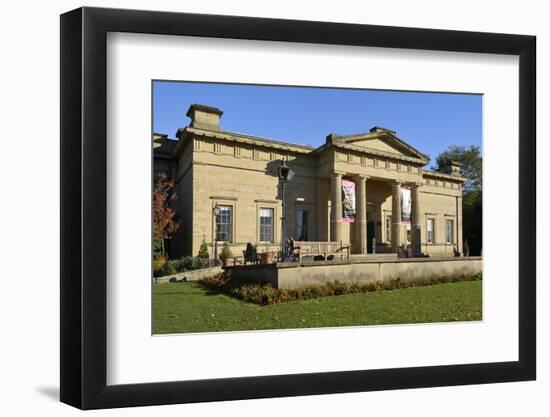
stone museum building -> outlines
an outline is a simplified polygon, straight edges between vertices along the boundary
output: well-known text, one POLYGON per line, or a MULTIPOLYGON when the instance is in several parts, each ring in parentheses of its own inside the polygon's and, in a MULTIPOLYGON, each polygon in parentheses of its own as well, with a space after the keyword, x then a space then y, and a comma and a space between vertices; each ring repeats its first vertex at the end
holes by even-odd
POLYGON ((426 170, 429 158, 397 136, 397 132, 381 127, 372 127, 368 132, 349 135, 329 134, 321 147, 313 147, 222 130, 221 122, 222 110, 196 103, 188 109, 189 124, 177 130, 177 140, 172 140, 161 134, 153 134, 155 179, 162 171, 176 182, 174 207, 180 222, 180 228, 169 243, 170 258, 196 254, 203 240, 209 245, 210 256, 215 241, 230 243, 233 254, 240 255, 248 242, 257 244, 259 252, 279 249, 281 240, 292 237, 297 241, 340 242, 351 245, 351 254, 397 253, 400 249, 410 247, 412 252, 433 255, 454 256, 462 252, 462 194, 464 181, 458 164, 440 167, 440 171, 426 170), (282 182, 279 177, 279 168, 284 161, 295 174, 284 183, 284 213, 283 208, 282 182), (355 201, 343 199, 343 184, 352 188, 355 201))

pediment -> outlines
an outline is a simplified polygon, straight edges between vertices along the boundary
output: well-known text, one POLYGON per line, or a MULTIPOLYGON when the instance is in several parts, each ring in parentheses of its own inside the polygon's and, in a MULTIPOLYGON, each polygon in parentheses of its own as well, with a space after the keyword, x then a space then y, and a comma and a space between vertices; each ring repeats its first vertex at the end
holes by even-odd
POLYGON ((350 146, 356 149, 363 149, 385 154, 390 154, 403 157, 411 158, 415 158, 427 161, 429 158, 405 142, 393 135, 393 132, 386 131, 382 132, 374 132, 363 134, 344 136, 337 136, 333 138, 333 143, 350 146))
POLYGON ((378 151, 389 153, 392 153, 404 156, 414 156, 409 153, 403 150, 386 140, 379 138, 373 138, 369 139, 365 139, 345 142, 355 146, 372 149, 378 151))

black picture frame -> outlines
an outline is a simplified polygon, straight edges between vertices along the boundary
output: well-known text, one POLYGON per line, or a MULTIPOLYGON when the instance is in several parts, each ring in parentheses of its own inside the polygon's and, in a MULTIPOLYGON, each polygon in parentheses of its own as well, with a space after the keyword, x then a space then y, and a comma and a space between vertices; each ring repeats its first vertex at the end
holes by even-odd
POLYGON ((536 38, 532 36, 288 20, 97 8, 85 7, 63 14, 61 18, 61 306, 61 401, 79 408, 90 409, 337 393, 534 380, 536 376, 536 183, 536 38), (519 361, 505 362, 265 376, 107 386, 107 313, 106 256, 107 223, 106 64, 107 32, 120 32, 328 44, 517 55, 519 59, 519 274, 519 361))

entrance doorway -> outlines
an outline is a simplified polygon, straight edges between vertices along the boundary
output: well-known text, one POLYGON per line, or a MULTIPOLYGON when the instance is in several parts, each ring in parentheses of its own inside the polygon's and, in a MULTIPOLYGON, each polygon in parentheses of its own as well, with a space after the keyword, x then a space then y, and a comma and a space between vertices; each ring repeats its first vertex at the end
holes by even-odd
POLYGON ((373 254, 373 240, 375 236, 375 221, 367 221, 367 253, 371 254, 372 252, 373 254))

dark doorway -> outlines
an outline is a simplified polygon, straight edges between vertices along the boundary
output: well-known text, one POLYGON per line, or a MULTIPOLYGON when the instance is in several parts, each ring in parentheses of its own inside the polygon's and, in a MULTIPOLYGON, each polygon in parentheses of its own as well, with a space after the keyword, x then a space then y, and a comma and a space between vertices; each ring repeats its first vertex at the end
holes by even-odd
POLYGON ((373 221, 367 221, 367 253, 373 253, 373 240, 375 236, 375 222, 373 221))

